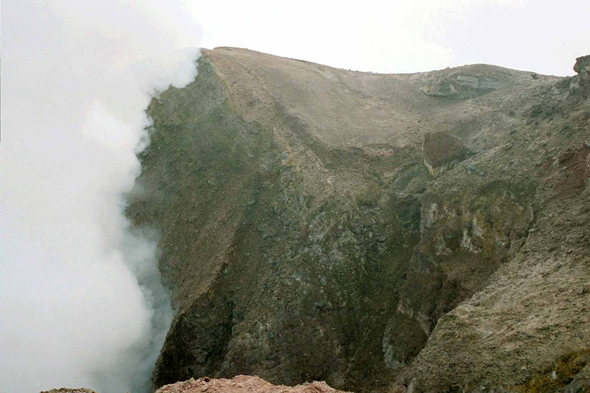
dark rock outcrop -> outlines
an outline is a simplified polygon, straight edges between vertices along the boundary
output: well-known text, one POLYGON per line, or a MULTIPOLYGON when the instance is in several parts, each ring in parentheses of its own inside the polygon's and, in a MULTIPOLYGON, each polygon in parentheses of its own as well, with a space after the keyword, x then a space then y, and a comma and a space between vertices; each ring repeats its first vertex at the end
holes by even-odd
POLYGON ((472 98, 484 94, 488 93, 499 88, 510 82, 513 76, 513 71, 508 69, 487 65, 471 65, 467 66, 442 70, 429 73, 427 80, 422 90, 425 94, 437 97, 460 99, 472 98))
POLYGON ((579 96, 583 98, 586 98, 590 96, 590 55, 577 58, 573 69, 578 74, 573 77, 570 86, 570 94, 573 96, 579 96))
POLYGON ((382 391, 392 387, 417 391, 471 391, 482 386, 517 386, 571 352, 590 347, 589 314, 586 294, 572 294, 590 280, 589 188, 587 166, 590 111, 588 99, 572 105, 564 79, 486 66, 471 66, 422 74, 392 75, 364 74, 234 48, 220 48, 203 52, 196 81, 183 89, 169 89, 150 105, 152 143, 140 157, 143 171, 138 183, 144 192, 135 194, 126 212, 134 224, 154 226, 162 232, 160 267, 178 312, 168 335, 153 377, 159 386, 194 377, 230 377, 240 374, 258 375, 273 383, 292 385, 323 379, 336 388, 360 391, 382 391), (464 74, 478 79, 477 85, 461 82, 464 74), (444 93, 447 81, 458 93, 444 93), (424 166, 425 157, 434 175, 424 166))
POLYGON ((444 132, 427 132, 424 136, 423 150, 424 162, 431 175, 435 176, 449 169, 467 157, 468 151, 465 147, 460 139, 444 132))

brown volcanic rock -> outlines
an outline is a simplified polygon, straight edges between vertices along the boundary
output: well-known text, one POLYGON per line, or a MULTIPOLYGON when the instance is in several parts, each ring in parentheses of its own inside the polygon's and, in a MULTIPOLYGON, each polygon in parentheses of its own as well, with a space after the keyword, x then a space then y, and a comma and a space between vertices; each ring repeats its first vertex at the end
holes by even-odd
POLYGON ((434 176, 450 168, 459 162, 466 158, 468 151, 465 147, 460 139, 445 132, 428 132, 424 135, 423 152, 425 163, 430 173, 434 176))
POLYGON ((53 389, 48 391, 43 391, 39 393, 96 393, 96 392, 90 389, 84 388, 61 388, 57 389, 53 389))
MULTIPOLYGON (((540 204, 528 198, 533 208, 533 215, 530 223, 522 208, 507 205, 494 207, 495 201, 481 217, 488 217, 494 231, 501 229, 496 225, 501 222, 504 233, 495 233, 493 246, 497 250, 509 246, 497 270, 484 281, 478 281, 481 286, 438 320, 425 346, 409 366, 402 371, 394 391, 431 392, 513 391, 532 392, 586 392, 588 370, 584 363, 570 368, 570 360, 587 361, 587 352, 590 347, 590 300, 587 289, 590 278, 590 186, 585 162, 590 148, 584 141, 590 133, 590 102, 586 100, 573 105, 563 96, 553 102, 560 116, 545 118, 520 128, 524 138, 517 137, 491 154, 478 155, 477 167, 490 175, 471 177, 468 171, 453 170, 430 186, 430 193, 443 192, 450 186, 466 189, 468 177, 475 182, 470 187, 477 187, 479 179, 492 175, 497 171, 510 171, 516 178, 523 170, 528 170, 535 182, 542 182, 542 191, 533 196, 540 204), (564 361, 568 374, 567 378, 558 377, 564 361), (545 151, 542 161, 532 152, 545 151), (533 135, 545 135, 548 139, 534 139, 533 135), (492 216, 499 213, 507 215, 503 218, 492 216), (530 162, 537 171, 530 171, 530 162), (506 228, 513 234, 506 237, 506 228), (564 133, 573 139, 563 138, 564 133)), ((425 255, 443 258, 446 251, 443 246, 452 243, 443 226, 439 236, 434 236, 428 241, 430 229, 422 239, 422 245, 436 246, 438 237, 439 246, 425 255)), ((458 211, 446 208, 433 211, 434 223, 458 218, 458 211)), ((511 191, 512 197, 495 185, 508 203, 522 203, 527 189, 511 191)), ((448 247, 453 262, 459 255, 448 247)), ((473 232, 467 232, 473 246, 473 232)), ((521 177, 521 185, 525 185, 527 180, 521 177)), ((441 266, 448 262, 439 260, 441 266)), ((437 302, 444 301, 439 295, 437 302)))
POLYGON ((203 392, 214 393, 337 393, 342 392, 332 388, 324 382, 317 382, 307 383, 292 387, 274 385, 256 376, 249 376, 239 375, 231 379, 212 379, 205 377, 197 380, 193 379, 164 386, 156 391, 156 393, 199 393, 203 392))
POLYGON ((169 89, 150 105, 152 143, 141 155, 142 173, 137 182, 144 192, 134 194, 127 212, 133 224, 153 226, 162 232, 160 268, 178 310, 153 375, 157 386, 204 375, 221 378, 243 374, 258 375, 272 383, 292 385, 322 379, 336 388, 363 391, 382 391, 399 376, 399 388, 414 386, 417 391, 471 391, 474 386, 520 385, 570 352, 590 347, 587 295, 589 245, 585 141, 590 133, 589 100, 568 100, 568 80, 484 66, 405 75, 383 75, 355 72, 233 48, 220 48, 203 52, 196 81, 183 89, 169 89), (427 133, 457 136, 471 153, 464 156, 453 138, 432 157, 453 164, 433 178, 425 167, 422 146, 427 133), (422 93, 431 81, 449 77, 467 86, 455 99, 422 93), (494 86, 459 77, 475 72, 479 82, 501 77, 504 83, 494 86), (459 154, 444 155, 456 147, 459 154))

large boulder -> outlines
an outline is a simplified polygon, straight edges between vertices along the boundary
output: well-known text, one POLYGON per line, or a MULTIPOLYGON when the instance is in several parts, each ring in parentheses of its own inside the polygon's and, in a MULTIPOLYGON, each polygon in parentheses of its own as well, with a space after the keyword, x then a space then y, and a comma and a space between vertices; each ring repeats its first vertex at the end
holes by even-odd
POLYGON ((573 68, 575 72, 579 74, 586 73, 590 72, 590 55, 588 55, 577 58, 573 68))
POLYGON ((466 158, 469 152, 460 139, 452 135, 445 132, 427 132, 424 136, 423 149, 424 163, 432 176, 436 176, 450 169, 455 165, 466 158))
POLYGON ((590 55, 588 55, 577 58, 573 69, 578 74, 573 77, 570 86, 570 95, 577 96, 586 97, 590 96, 590 55))

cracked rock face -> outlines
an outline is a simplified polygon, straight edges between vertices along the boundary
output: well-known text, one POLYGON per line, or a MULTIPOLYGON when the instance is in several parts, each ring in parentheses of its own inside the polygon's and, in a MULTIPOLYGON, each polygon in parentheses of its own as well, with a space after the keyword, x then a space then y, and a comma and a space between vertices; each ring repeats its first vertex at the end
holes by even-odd
POLYGON ((424 93, 431 96, 458 99, 466 99, 485 94, 502 87, 511 80, 510 70, 487 65, 473 65, 432 72, 428 77, 427 82, 422 89, 424 93))
POLYGON ((533 380, 569 354, 590 347, 588 295, 577 291, 590 282, 588 172, 590 109, 588 100, 570 98, 568 80, 481 65, 418 74, 396 75, 365 74, 233 48, 204 50, 195 82, 183 89, 169 89, 149 106, 151 144, 141 155, 142 173, 126 213, 134 225, 155 227, 162 233, 160 269, 178 310, 153 374, 157 386, 200 377, 229 378, 241 374, 258 375, 273 384, 294 385, 321 379, 337 389, 360 391, 471 391, 482 388, 516 387, 533 380), (459 93, 426 95, 424 90, 444 88, 447 79, 459 93))

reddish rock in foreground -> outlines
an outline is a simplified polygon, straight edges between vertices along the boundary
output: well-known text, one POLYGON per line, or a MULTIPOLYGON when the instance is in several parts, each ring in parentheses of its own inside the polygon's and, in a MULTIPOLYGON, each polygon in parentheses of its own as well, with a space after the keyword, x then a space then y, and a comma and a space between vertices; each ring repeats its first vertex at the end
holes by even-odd
POLYGON ((335 393, 342 392, 332 388, 324 382, 319 382, 307 383, 291 387, 279 385, 274 385, 256 376, 248 376, 240 375, 230 379, 219 379, 201 378, 197 380, 193 379, 164 386, 156 391, 156 393, 198 393, 202 392, 215 393, 239 393, 243 392, 256 393, 335 393))

